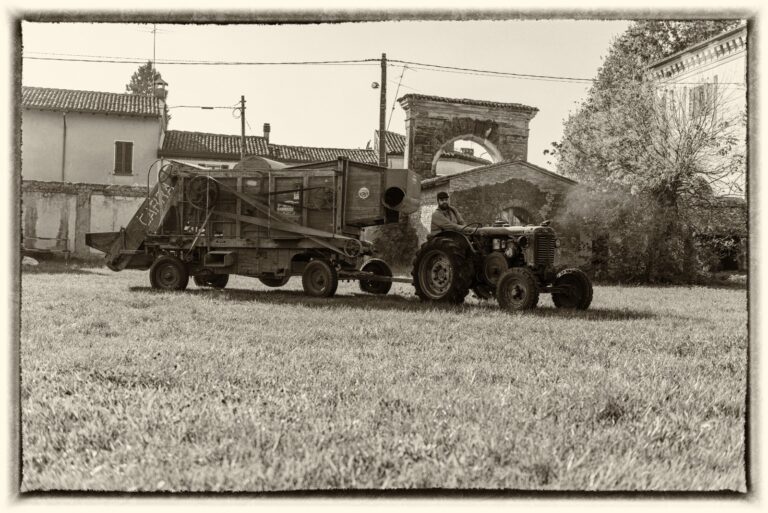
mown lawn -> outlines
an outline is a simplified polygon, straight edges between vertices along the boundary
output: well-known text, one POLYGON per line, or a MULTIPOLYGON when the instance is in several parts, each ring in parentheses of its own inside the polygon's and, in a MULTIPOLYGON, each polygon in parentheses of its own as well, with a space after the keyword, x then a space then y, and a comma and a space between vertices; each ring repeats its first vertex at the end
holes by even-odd
POLYGON ((398 284, 385 299, 364 295, 353 282, 341 284, 336 299, 307 299, 296 277, 284 289, 270 289, 253 279, 234 277, 225 292, 194 287, 182 293, 157 293, 149 289, 147 272, 87 269, 61 274, 40 268, 22 275, 21 344, 22 490, 152 490, 221 491, 442 488, 596 490, 746 490, 744 437, 747 346, 747 303, 744 289, 596 287, 592 310, 575 313, 556 310, 544 295, 536 312, 510 315, 472 299, 463 307, 438 308, 418 303, 410 285, 398 284))

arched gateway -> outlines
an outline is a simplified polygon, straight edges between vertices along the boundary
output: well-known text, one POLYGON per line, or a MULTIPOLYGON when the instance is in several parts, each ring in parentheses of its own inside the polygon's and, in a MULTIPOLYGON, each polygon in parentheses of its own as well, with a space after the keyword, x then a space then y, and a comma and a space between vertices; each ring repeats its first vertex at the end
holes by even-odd
POLYGON ((483 146, 495 162, 503 160, 527 160, 529 121, 539 112, 537 108, 515 103, 504 103, 464 99, 455 99, 416 94, 409 94, 397 99, 406 113, 406 139, 404 159, 407 168, 417 172, 424 178, 435 177, 435 165, 440 152, 450 143, 458 139, 470 140, 483 146))

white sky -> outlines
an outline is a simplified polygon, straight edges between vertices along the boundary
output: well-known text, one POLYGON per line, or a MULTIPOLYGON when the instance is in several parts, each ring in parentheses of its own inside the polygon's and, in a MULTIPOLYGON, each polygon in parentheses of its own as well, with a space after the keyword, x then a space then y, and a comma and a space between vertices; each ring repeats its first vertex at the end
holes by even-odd
MULTIPOLYGON (((314 25, 158 25, 156 59, 234 61, 307 61, 378 58, 386 52, 388 59, 536 75, 593 78, 613 38, 625 30, 629 21, 560 20, 510 21, 397 21, 314 25)), ((379 90, 371 88, 371 82, 380 81, 380 64, 376 62, 362 65, 306 66, 217 66, 157 64, 158 69, 169 84, 168 105, 234 106, 244 94, 246 98, 247 135, 262 135, 263 122, 272 124, 271 141, 281 144, 353 148, 364 147, 378 127, 379 90)), ((410 93, 521 103, 541 109, 530 125, 529 162, 547 166, 543 150, 561 138, 563 121, 585 95, 589 84, 507 78, 407 69, 397 97, 410 93)), ((153 50, 152 25, 140 24, 22 23, 23 55, 68 54, 151 59, 153 50)), ((60 62, 23 59, 23 85, 121 92, 139 64, 60 62)), ((240 121, 228 110, 172 109, 171 129, 233 134, 240 133, 240 121)), ((403 67, 398 65, 388 66, 388 120, 403 67)), ((396 103, 389 127, 393 131, 405 134, 404 111, 396 103)))

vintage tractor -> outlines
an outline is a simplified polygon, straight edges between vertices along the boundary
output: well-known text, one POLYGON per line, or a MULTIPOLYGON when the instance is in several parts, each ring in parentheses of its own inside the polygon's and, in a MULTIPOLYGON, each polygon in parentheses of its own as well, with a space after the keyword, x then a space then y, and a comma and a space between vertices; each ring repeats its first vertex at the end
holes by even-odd
POLYGON ((212 170, 171 160, 160 168, 158 180, 128 225, 119 232, 86 233, 86 244, 106 253, 106 264, 111 270, 133 269, 148 270, 151 287, 164 290, 184 290, 191 276, 199 287, 225 288, 231 273, 254 277, 271 288, 285 285, 292 276, 301 276, 304 291, 310 296, 327 297, 335 294, 339 280, 358 281, 362 290, 374 294, 387 294, 393 281, 411 282, 410 278, 393 277, 389 266, 382 260, 370 258, 372 245, 360 238, 362 227, 398 222, 400 215, 414 212, 419 206, 420 184, 418 175, 408 170, 394 170, 344 159, 290 167, 258 157, 248 157, 229 170, 212 170))
POLYGON ((522 310, 535 308, 541 292, 550 293, 557 308, 587 309, 591 303, 593 291, 589 277, 581 269, 569 268, 556 273, 554 262, 559 240, 547 221, 537 226, 510 226, 504 223, 496 223, 492 226, 468 225, 460 231, 445 230, 429 237, 419 250, 414 260, 412 274, 417 296, 424 301, 462 303, 471 289, 480 299, 496 298, 500 306, 507 310, 522 310))

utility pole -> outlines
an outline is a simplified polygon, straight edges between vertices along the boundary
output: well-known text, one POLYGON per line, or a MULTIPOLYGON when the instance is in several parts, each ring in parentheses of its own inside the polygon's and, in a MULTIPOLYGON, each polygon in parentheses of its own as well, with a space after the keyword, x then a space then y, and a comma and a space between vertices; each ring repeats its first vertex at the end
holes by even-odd
POLYGON ((241 97, 240 107, 241 127, 241 143, 240 160, 244 160, 245 156, 245 127, 246 123, 245 116, 245 99, 243 94, 241 97))
POLYGON ((386 168, 387 166, 385 130, 386 124, 386 71, 387 63, 386 54, 382 52, 381 65, 381 82, 380 105, 379 138, 379 165, 386 168))
POLYGON ((152 78, 151 76, 153 92, 154 93, 155 70, 156 54, 156 32, 157 34, 156 24, 153 24, 153 28, 151 32, 153 33, 153 47, 152 72, 152 78))

